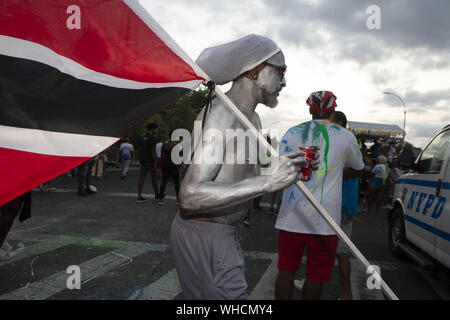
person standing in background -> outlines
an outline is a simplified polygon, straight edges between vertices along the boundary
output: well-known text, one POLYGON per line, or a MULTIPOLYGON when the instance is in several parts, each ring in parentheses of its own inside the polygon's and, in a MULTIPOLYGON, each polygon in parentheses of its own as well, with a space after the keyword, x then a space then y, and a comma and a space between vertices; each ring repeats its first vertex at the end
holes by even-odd
POLYGON ((120 156, 123 162, 122 166, 121 179, 125 180, 126 177, 129 169, 130 162, 132 161, 133 157, 133 153, 134 149, 127 138, 125 138, 123 143, 120 145, 119 150, 120 156))
POLYGON ((152 180, 152 184, 155 194, 154 201, 159 202, 160 200, 160 196, 158 190, 158 185, 156 173, 156 166, 157 162, 156 155, 156 146, 158 133, 159 131, 157 123, 148 123, 146 132, 145 137, 141 137, 139 158, 140 162, 140 178, 138 184, 138 193, 137 202, 140 203, 148 200, 142 196, 143 187, 145 179, 147 173, 151 173, 150 174, 152 180))
MULTIPOLYGON (((283 190, 283 199, 276 223, 275 228, 279 230, 278 246, 279 252, 278 267, 279 271, 275 286, 275 299, 280 300, 291 299, 295 275, 301 263, 305 249, 307 248, 306 280, 302 289, 303 300, 317 300, 321 298, 323 284, 331 281, 331 275, 334 265, 339 238, 299 189, 294 185, 283 190)), ((319 168, 308 181, 304 181, 304 185, 323 206, 337 224, 341 224, 342 180, 344 167, 350 167, 356 170, 362 170, 364 166, 359 146, 353 133, 333 123, 335 118, 336 96, 330 91, 319 91, 311 93, 306 102, 313 120, 291 127, 281 139, 280 154, 283 155, 303 147, 312 146, 320 148, 320 161, 319 168)))
POLYGON ((176 196, 178 201, 180 186, 180 175, 178 166, 173 162, 171 156, 172 150, 179 141, 173 141, 170 139, 174 130, 169 133, 169 139, 165 141, 161 148, 160 147, 161 158, 162 176, 162 180, 160 188, 160 199, 159 204, 164 204, 165 190, 168 179, 172 177, 175 186, 176 196))
POLYGON ((83 196, 87 196, 87 195, 96 193, 95 189, 93 190, 90 185, 90 181, 91 177, 93 162, 93 158, 90 159, 77 166, 77 173, 78 183, 77 194, 83 196))
POLYGON ((369 212, 374 202, 376 203, 376 212, 380 211, 381 205, 382 195, 388 176, 389 169, 387 165, 387 158, 384 156, 380 156, 378 159, 378 163, 372 170, 372 176, 373 176, 371 181, 369 191, 368 208, 369 212))
MULTIPOLYGON (((352 228, 354 216, 358 214, 359 182, 360 177, 362 176, 363 170, 355 170, 351 168, 344 168, 343 177, 341 215, 341 228, 347 236, 351 239, 352 228)), ((351 300, 352 298, 350 279, 351 275, 351 267, 350 258, 352 255, 350 251, 340 239, 339 242, 336 254, 339 264, 341 284, 341 300, 351 300)), ((347 119, 344 113, 339 111, 336 111, 335 123, 336 123, 346 129, 347 119)))

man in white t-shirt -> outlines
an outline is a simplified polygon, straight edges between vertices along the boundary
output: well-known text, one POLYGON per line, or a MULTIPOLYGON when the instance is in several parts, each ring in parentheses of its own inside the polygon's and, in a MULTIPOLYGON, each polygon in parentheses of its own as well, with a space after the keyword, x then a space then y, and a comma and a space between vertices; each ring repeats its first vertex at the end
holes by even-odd
POLYGON ((376 212, 379 212, 381 205, 383 191, 389 174, 389 168, 387 164, 387 158, 384 156, 380 156, 377 161, 378 163, 372 170, 372 175, 373 177, 370 184, 368 204, 368 208, 369 212, 372 212, 371 208, 375 200, 376 204, 376 212))
POLYGON ((128 139, 125 139, 123 143, 120 145, 119 150, 120 156, 123 162, 123 166, 121 174, 121 179, 124 180, 128 172, 130 162, 132 159, 134 147, 129 143, 128 139))
POLYGON ((389 146, 389 148, 387 156, 388 162, 390 163, 392 162, 394 157, 395 149, 393 145, 393 144, 392 142, 389 146))
MULTIPOLYGON (((307 265, 306 274, 307 278, 303 287, 303 299, 320 299, 323 283, 330 282, 339 238, 295 185, 283 190, 283 199, 275 227, 280 230, 278 245, 279 249, 278 274, 275 293, 276 299, 291 299, 292 295, 294 277, 301 263, 304 249, 308 246, 307 255, 307 265)), ((312 146, 320 146, 320 161, 319 170, 313 172, 311 180, 303 183, 321 203, 337 224, 340 225, 341 213, 343 167, 350 167, 356 170, 364 169, 364 165, 358 143, 353 133, 333 123, 336 104, 336 98, 331 91, 319 91, 311 94, 307 100, 313 120, 290 128, 281 140, 280 151, 281 155, 297 150, 301 147, 312 146)))

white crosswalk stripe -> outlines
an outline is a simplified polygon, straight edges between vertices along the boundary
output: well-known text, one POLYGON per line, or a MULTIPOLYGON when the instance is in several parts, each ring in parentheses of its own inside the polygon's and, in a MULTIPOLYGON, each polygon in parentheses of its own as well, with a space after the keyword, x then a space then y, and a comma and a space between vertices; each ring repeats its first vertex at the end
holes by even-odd
MULTIPOLYGON (((103 197, 104 196, 123 197, 129 197, 134 198, 138 197, 136 193, 116 192, 102 192, 103 197)), ((78 191, 75 189, 67 189, 59 188, 53 192, 58 193, 75 193, 78 191)), ((144 198, 153 199, 155 196, 155 194, 147 193, 143 193, 142 195, 144 198)), ((176 196, 166 195, 164 199, 167 200, 177 200, 176 196)), ((259 206, 269 208, 270 204, 265 202, 261 202, 259 206)), ((42 192, 40 189, 36 188, 32 190, 38 192, 42 192)))
POLYGON ((177 274, 176 269, 173 269, 167 273, 156 281, 140 290, 134 299, 139 300, 171 300, 175 298, 181 291, 179 280, 177 274))
MULTIPOLYGON (((84 263, 79 266, 81 270, 81 278, 82 284, 122 265, 132 262, 132 258, 133 258, 144 253, 152 248, 152 246, 145 246, 139 243, 137 243, 107 253, 99 256, 84 263)), ((0 296, 0 300, 39 300, 46 299, 55 294, 67 288, 67 281, 68 275, 65 269, 44 279, 29 284, 4 295, 0 296)))
MULTIPOLYGON (((168 245, 164 244, 143 243, 71 236, 45 235, 26 232, 11 232, 10 239, 25 242, 34 242, 17 253, 15 258, 1 263, 0 266, 10 263, 17 262, 22 259, 43 254, 70 244, 102 246, 106 244, 114 250, 80 264, 82 279, 82 284, 105 275, 109 272, 133 262, 133 258, 137 257, 147 252, 167 252, 168 245)), ((66 283, 68 276, 65 269, 38 281, 33 282, 0 296, 0 300, 11 299, 46 299, 66 289, 66 283)), ((132 300, 171 300, 181 293, 181 289, 175 268, 171 269, 160 278, 135 292, 127 299, 132 300)), ((247 251, 243 254, 253 259, 262 259, 271 261, 248 296, 250 300, 274 300, 274 288, 276 277, 278 273, 277 265, 278 253, 247 251)), ((352 268, 351 282, 354 299, 386 299, 380 290, 369 290, 366 284, 368 275, 362 265, 351 258, 352 268)), ((394 270, 399 267, 393 263, 373 262, 386 270, 394 270)), ((306 259, 302 259, 303 269, 306 259)))

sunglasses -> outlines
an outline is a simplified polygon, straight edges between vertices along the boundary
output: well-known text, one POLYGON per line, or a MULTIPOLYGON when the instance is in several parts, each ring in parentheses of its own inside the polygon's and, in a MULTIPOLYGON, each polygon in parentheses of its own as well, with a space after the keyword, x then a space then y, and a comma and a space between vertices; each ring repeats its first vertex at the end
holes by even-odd
POLYGON ((264 62, 264 64, 274 68, 278 69, 278 71, 280 75, 281 79, 282 78, 285 76, 287 67, 286 65, 282 66, 275 65, 268 62, 264 62))

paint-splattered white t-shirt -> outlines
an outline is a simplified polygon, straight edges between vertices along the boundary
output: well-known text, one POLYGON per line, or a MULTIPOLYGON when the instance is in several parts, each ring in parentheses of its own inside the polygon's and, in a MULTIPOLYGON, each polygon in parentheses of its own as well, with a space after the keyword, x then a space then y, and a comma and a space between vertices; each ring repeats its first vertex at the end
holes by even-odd
MULTIPOLYGON (((282 138, 280 146, 280 154, 285 154, 297 150, 301 147, 320 146, 320 162, 319 169, 313 172, 311 180, 303 183, 320 202, 338 225, 340 225, 341 215, 342 189, 343 167, 350 167, 356 170, 362 170, 364 166, 359 146, 353 133, 339 125, 326 123, 321 120, 312 120, 291 128, 287 132, 282 138)), ((327 235, 331 235, 335 233, 294 184, 283 191, 282 203, 275 227, 282 230, 299 233, 327 235)))

